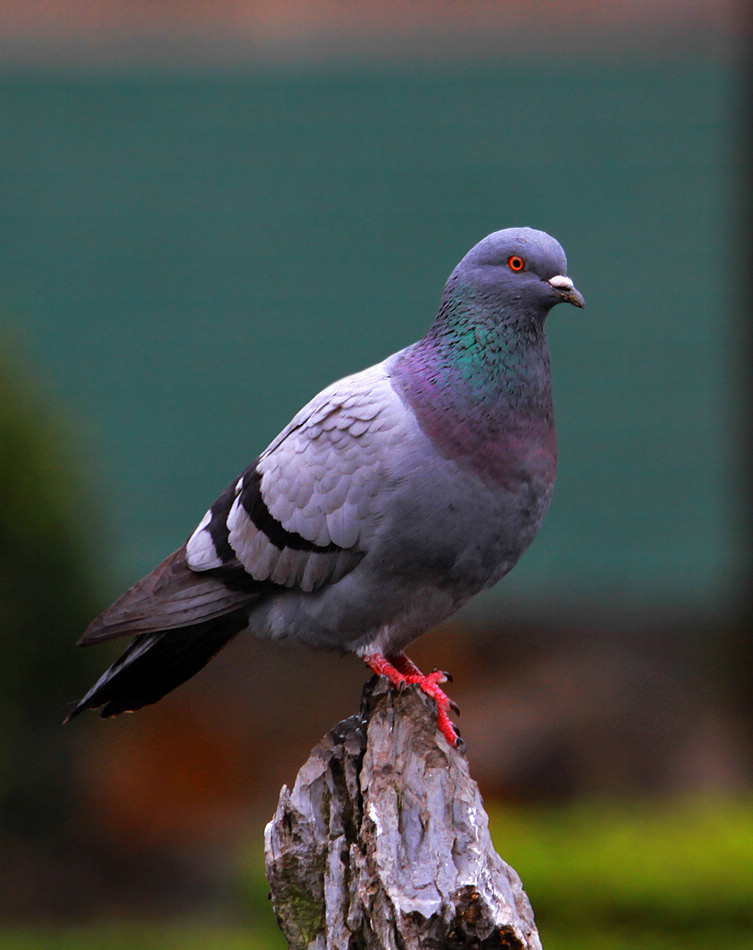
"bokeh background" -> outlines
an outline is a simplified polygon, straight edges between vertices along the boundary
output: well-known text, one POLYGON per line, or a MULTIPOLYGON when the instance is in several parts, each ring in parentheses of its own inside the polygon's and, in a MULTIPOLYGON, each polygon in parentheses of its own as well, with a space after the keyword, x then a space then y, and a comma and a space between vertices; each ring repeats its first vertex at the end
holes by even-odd
POLYGON ((420 664, 452 669, 471 765, 492 814, 498 850, 524 877, 546 948, 710 946, 749 947, 753 920, 753 704, 751 700, 750 315, 749 23, 743 3, 708 0, 531 3, 217 0, 207 3, 0 0, 0 713, 0 942, 10 947, 280 947, 262 878, 262 831, 280 792, 325 729, 356 710, 365 673, 359 662, 242 639, 160 705, 107 723, 89 715, 62 729, 65 710, 118 650, 72 648, 90 617, 183 541, 210 503, 309 397, 333 379, 372 364, 426 332, 450 270, 470 246, 491 230, 525 224, 551 232, 563 243, 588 310, 555 309, 549 321, 560 444, 560 475, 546 526, 513 575, 411 651, 420 664))

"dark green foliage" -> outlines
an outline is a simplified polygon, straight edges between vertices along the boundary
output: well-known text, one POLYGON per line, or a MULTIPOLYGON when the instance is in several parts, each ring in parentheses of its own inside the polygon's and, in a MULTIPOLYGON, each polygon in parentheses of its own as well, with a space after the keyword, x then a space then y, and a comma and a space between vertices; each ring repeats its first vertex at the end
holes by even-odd
POLYGON ((74 455, 66 425, 48 398, 34 394, 27 374, 16 365, 12 370, 6 347, 4 360, 0 361, 0 613, 0 803, 0 830, 19 836, 45 836, 61 817, 66 798, 70 768, 70 740, 60 725, 68 702, 75 698, 91 669, 72 647, 93 611, 92 581, 81 539, 91 526, 91 516, 85 508, 72 460, 74 455))

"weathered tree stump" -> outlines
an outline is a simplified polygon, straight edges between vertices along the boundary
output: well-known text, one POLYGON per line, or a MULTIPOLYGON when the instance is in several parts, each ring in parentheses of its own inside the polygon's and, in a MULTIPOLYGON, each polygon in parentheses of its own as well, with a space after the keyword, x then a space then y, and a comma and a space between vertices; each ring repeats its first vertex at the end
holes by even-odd
POLYGON ((436 707, 416 686, 397 693, 384 678, 374 679, 364 689, 361 714, 342 721, 323 738, 299 772, 292 792, 284 785, 274 817, 265 830, 266 864, 275 914, 292 950, 409 950, 431 948, 508 948, 512 950, 541 950, 532 910, 517 873, 494 852, 482 801, 463 752, 452 748, 436 730, 436 707))

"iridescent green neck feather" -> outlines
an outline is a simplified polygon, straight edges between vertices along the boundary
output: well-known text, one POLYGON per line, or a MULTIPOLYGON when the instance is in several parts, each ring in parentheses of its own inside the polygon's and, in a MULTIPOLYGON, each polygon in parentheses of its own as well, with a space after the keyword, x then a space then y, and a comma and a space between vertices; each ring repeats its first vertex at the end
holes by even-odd
POLYGON ((421 427, 442 454, 456 458, 504 482, 554 471, 556 464, 556 442, 551 394, 549 354, 541 318, 509 320, 488 301, 456 284, 448 286, 433 327, 423 340, 399 354, 398 391, 415 413, 421 427))

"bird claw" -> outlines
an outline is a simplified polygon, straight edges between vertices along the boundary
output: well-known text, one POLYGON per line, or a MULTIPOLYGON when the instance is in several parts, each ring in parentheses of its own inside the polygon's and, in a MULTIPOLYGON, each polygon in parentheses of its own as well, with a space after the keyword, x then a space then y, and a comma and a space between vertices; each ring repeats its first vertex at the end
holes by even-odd
POLYGON ((460 734, 456 727, 449 718, 445 710, 440 707, 438 710, 438 728, 447 740, 451 747, 457 748, 460 743, 460 734))
POLYGON ((429 674, 423 674, 407 657, 402 654, 394 658, 394 662, 380 654, 371 654, 363 658, 367 665, 378 675, 384 675, 402 693, 408 685, 417 684, 424 693, 434 699, 437 704, 437 726, 452 747, 457 748, 462 747, 459 733, 449 716, 449 709, 459 715, 459 706, 444 693, 439 684, 452 681, 450 674, 438 669, 429 674))

